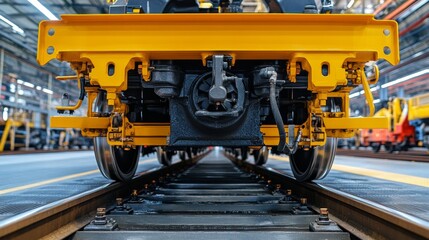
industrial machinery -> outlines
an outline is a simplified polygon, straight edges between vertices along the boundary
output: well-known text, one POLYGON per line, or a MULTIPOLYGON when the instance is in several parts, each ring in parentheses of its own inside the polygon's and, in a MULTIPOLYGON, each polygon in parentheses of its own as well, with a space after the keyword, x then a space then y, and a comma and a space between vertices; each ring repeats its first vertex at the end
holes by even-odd
POLYGON ((415 127, 416 139, 417 145, 420 147, 426 147, 429 151, 429 94, 422 94, 417 96, 411 97, 408 101, 409 114, 408 119, 411 125, 415 127))
POLYGON ((335 152, 335 137, 351 137, 358 128, 388 128, 387 119, 374 117, 351 118, 349 114, 349 92, 355 87, 363 85, 371 115, 375 112, 369 84, 377 83, 378 74, 369 80, 364 73, 365 62, 383 59, 394 65, 399 62, 398 31, 396 22, 373 19, 371 15, 342 15, 328 14, 332 8, 332 1, 297 0, 285 1, 266 1, 270 13, 241 13, 241 0, 196 1, 192 0, 150 1, 131 0, 114 2, 108 15, 63 15, 60 21, 44 21, 40 23, 37 60, 42 66, 53 59, 70 62, 76 76, 59 76, 57 80, 76 80, 81 91, 78 101, 72 106, 66 98, 66 104, 56 108, 63 115, 52 117, 51 127, 80 128, 84 136, 94 137, 94 151, 101 171, 108 178, 125 181, 133 177, 142 148, 157 147, 160 162, 168 165, 175 151, 194 151, 207 146, 223 146, 229 148, 252 148, 258 163, 263 164, 268 157, 267 152, 270 148, 277 153, 288 154, 295 177, 300 181, 319 179, 325 176, 331 167, 335 152), (73 111, 80 107, 86 97, 88 108, 87 117, 69 116, 73 111))
MULTIPOLYGON (((48 136, 45 123, 38 124, 34 123, 37 122, 33 115, 23 111, 16 111, 5 121, 0 118, 0 152, 8 150, 12 151, 16 149, 23 148, 34 148, 38 150, 43 148, 46 145, 48 136)), ((44 117, 40 117, 40 119, 44 119, 44 117)))
POLYGON ((360 146, 371 146, 374 152, 379 152, 382 146, 389 152, 405 150, 416 145, 415 131, 415 127, 410 124, 408 115, 409 109, 406 99, 400 98, 393 98, 388 103, 388 107, 380 109, 374 116, 382 116, 389 119, 389 127, 386 129, 363 129, 360 134, 360 141, 358 141, 360 146))
POLYGON ((429 94, 422 94, 409 99, 399 98, 392 98, 387 104, 387 108, 381 108, 374 116, 382 116, 389 119, 389 127, 386 129, 363 129, 359 134, 359 139, 356 145, 357 147, 364 146, 364 147, 371 146, 374 152, 379 152, 382 146, 389 152, 391 153, 395 151, 406 151, 412 147, 424 147, 429 148, 429 94))

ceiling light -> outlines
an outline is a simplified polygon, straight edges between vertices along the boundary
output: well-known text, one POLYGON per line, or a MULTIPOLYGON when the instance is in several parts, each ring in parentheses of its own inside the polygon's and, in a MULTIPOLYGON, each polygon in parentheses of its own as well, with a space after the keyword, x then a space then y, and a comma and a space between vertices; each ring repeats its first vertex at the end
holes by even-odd
POLYGON ((349 97, 350 99, 356 97, 360 95, 360 93, 358 92, 356 92, 349 95, 349 97))
POLYGON ((50 20, 58 20, 58 18, 49 10, 37 0, 27 0, 42 13, 50 20))
POLYGON ((347 8, 351 8, 353 5, 355 1, 353 0, 352 0, 347 4, 347 8))
MULTIPOLYGON (((363 90, 356 92, 349 95, 350 100, 352 98, 353 98, 357 97, 363 94, 364 94, 365 91, 363 90)), ((376 86, 369 89, 371 90, 369 91, 373 92, 378 90, 381 88, 378 86, 376 86)))
POLYGON ((35 88, 38 90, 42 90, 42 87, 38 86, 35 88))
POLYGON ((1 20, 11 26, 13 31, 17 33, 22 36, 25 36, 25 34, 24 30, 19 27, 15 24, 6 18, 4 16, 0 15, 0 20, 1 20))
POLYGON ((397 84, 411 79, 422 75, 427 74, 429 73, 429 69, 425 69, 421 71, 420 71, 404 77, 398 79, 384 84, 380 87, 385 88, 386 88, 397 84))
POLYGON ((53 92, 53 91, 49 89, 43 88, 43 90, 42 91, 48 94, 51 94, 52 96, 53 92))
POLYGON ((25 82, 22 84, 28 87, 33 88, 34 88, 35 85, 31 83, 27 82, 25 82))
POLYGON ((376 86, 369 89, 371 90, 369 91, 373 92, 378 90, 381 88, 378 86, 376 86))
POLYGON ((381 102, 381 100, 380 99, 376 99, 372 101, 374 102, 372 103, 376 104, 381 102))

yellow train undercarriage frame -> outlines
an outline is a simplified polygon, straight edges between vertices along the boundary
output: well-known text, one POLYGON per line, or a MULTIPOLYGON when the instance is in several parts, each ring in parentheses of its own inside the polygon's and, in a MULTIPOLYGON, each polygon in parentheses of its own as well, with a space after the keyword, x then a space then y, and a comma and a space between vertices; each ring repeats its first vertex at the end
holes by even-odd
MULTIPOLYGON (((308 90, 313 92, 314 97, 309 103, 309 113, 322 121, 322 127, 313 127, 310 118, 306 123, 296 127, 295 132, 301 130, 302 136, 300 145, 309 146, 323 145, 328 137, 351 137, 356 129, 365 128, 387 128, 388 124, 387 118, 373 117, 374 107, 369 84, 377 83, 378 77, 373 80, 367 80, 363 69, 366 62, 384 59, 393 65, 399 63, 398 28, 395 21, 374 20, 372 15, 340 15, 294 14, 129 14, 119 15, 63 15, 60 21, 42 21, 39 30, 39 39, 37 60, 42 66, 53 59, 70 62, 78 74, 73 77, 64 77, 60 80, 85 78, 91 85, 85 87, 88 99, 88 112, 86 117, 56 116, 51 118, 51 127, 64 128, 81 128, 83 136, 107 136, 109 144, 130 147, 137 145, 158 146, 168 144, 169 124, 151 123, 130 123, 125 117, 121 127, 112 128, 112 117, 100 117, 91 110, 99 88, 107 91, 107 103, 115 113, 124 114, 127 110, 127 106, 119 101, 118 94, 126 89, 127 71, 134 68, 136 62, 141 63, 138 67, 143 79, 150 82, 151 60, 201 60, 205 66, 207 58, 215 54, 231 55, 233 65, 236 60, 287 60, 289 82, 295 82, 297 74, 302 70, 308 71, 308 90), (370 113, 369 117, 353 118, 349 116, 349 94, 351 89, 362 83, 370 113), (341 112, 323 112, 322 108, 329 97, 342 98, 341 112), (322 67, 328 66, 328 73, 321 71, 322 67)), ((261 129, 265 145, 273 146, 278 144, 278 132, 275 125, 262 125, 261 129)), ((81 106, 81 100, 74 106, 57 107, 61 110, 72 110, 81 106)))

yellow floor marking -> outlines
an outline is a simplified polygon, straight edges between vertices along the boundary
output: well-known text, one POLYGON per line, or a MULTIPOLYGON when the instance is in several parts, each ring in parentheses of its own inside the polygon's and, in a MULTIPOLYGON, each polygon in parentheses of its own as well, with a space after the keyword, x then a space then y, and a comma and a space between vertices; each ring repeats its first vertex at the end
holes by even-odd
MULTIPOLYGON (((75 174, 69 175, 62 177, 47 180, 30 184, 12 188, 1 190, 0 191, 0 195, 28 189, 43 186, 49 184, 58 182, 71 179, 88 175, 97 173, 100 171, 98 169, 75 174)), ((157 160, 158 159, 153 158, 140 161, 141 162, 149 162, 157 160)))
MULTIPOLYGON (((332 169, 344 172, 352 173, 354 174, 387 180, 397 182, 415 185, 429 188, 429 178, 419 177, 402 174, 387 172, 382 171, 378 170, 368 169, 358 167, 354 167, 345 165, 337 164, 334 163, 332 169)), ((282 161, 290 162, 288 157, 270 155, 270 158, 282 161)))
POLYGON ((52 179, 47 180, 30 184, 12 188, 7 189, 3 190, 0 190, 0 195, 9 193, 37 187, 66 180, 70 179, 84 176, 92 174, 99 172, 98 168, 97 170, 94 170, 66 176, 52 179))

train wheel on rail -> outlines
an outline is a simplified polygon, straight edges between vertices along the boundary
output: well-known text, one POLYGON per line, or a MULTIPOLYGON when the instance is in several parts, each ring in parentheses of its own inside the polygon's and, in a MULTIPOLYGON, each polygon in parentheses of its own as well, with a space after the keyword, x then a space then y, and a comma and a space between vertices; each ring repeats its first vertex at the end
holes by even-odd
MULTIPOLYGON (((107 137, 95 137, 94 140, 94 151, 97 164, 100 171, 106 178, 119 181, 127 181, 132 179, 135 174, 138 164, 141 152, 141 146, 132 149, 126 150, 120 147, 110 146, 107 141, 107 137)), ((107 101, 105 92, 100 91, 94 103, 94 112, 101 113, 107 113, 107 101)))
POLYGON ((384 145, 384 147, 385 151, 390 152, 391 148, 392 148, 392 144, 388 142, 387 141, 384 145))
POLYGON ((243 162, 247 160, 248 156, 248 151, 249 151, 247 147, 243 147, 240 149, 241 153, 241 161, 243 161, 243 162))
POLYGON ((190 147, 187 147, 186 152, 186 153, 188 157, 189 160, 190 158, 190 161, 193 157, 192 152, 190 147))
POLYGON ((381 148, 381 144, 379 143, 372 143, 371 146, 372 150, 374 153, 378 153, 379 152, 381 148))
POLYGON ((332 166, 335 156, 337 142, 336 138, 328 138, 324 146, 315 147, 308 150, 305 150, 301 148, 296 151, 296 153, 289 156, 291 168, 294 176, 299 182, 315 180, 324 178, 329 172, 332 166))
POLYGON ((103 176, 109 179, 120 181, 127 181, 131 179, 135 174, 137 168, 140 155, 140 151, 141 147, 137 147, 134 149, 125 150, 123 148, 110 146, 107 141, 106 137, 96 137, 94 140, 94 149, 96 161, 99 169, 103 176))
POLYGON ((173 152, 171 151, 167 151, 162 148, 162 147, 158 147, 156 148, 157 154, 157 158, 160 164, 161 164, 165 166, 169 166, 172 164, 172 160, 173 152))
POLYGON ((266 164, 268 159, 269 151, 267 147, 265 146, 262 147, 262 148, 258 150, 254 150, 253 153, 255 164, 260 166, 266 164))
POLYGON ((187 160, 186 157, 186 152, 184 151, 179 151, 179 157, 181 161, 186 161, 187 160))

